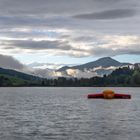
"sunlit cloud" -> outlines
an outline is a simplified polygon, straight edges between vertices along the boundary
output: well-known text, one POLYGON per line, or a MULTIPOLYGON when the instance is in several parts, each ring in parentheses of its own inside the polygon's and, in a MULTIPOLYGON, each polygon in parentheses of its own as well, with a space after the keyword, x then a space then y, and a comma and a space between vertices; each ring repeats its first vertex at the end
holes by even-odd
POLYGON ((12 53, 13 52, 26 53, 45 53, 45 52, 51 55, 67 55, 72 57, 76 57, 97 56, 106 56, 104 55, 112 56, 122 54, 139 54, 140 50, 140 36, 136 35, 112 35, 114 34, 109 35, 98 33, 91 33, 90 31, 85 33, 84 31, 79 33, 79 31, 76 32, 72 31, 65 31, 65 29, 63 33, 61 32, 59 36, 55 36, 55 35, 51 38, 46 36, 42 37, 38 37, 30 36, 30 38, 26 37, 27 38, 18 38, 0 37, 1 52, 8 51, 12 53), (86 37, 86 40, 83 39, 86 37))

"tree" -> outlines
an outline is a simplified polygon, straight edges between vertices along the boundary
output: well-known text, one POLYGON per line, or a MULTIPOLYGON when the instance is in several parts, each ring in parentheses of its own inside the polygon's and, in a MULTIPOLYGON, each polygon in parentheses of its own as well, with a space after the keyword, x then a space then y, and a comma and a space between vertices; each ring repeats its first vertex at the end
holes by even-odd
POLYGON ((140 72, 137 70, 135 70, 132 76, 133 77, 133 81, 135 83, 133 84, 140 85, 140 72))

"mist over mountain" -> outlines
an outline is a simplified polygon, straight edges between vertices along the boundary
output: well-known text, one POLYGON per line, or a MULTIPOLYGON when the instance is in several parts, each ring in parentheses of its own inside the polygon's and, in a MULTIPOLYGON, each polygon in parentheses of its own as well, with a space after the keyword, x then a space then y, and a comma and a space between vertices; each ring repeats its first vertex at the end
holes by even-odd
POLYGON ((85 69, 91 69, 99 67, 105 68, 112 67, 118 67, 126 65, 132 65, 128 63, 122 63, 113 59, 110 57, 104 57, 102 58, 101 58, 95 61, 87 63, 82 65, 78 65, 73 67, 68 67, 66 66, 59 69, 59 71, 63 71, 69 68, 74 69, 84 70, 85 69))
POLYGON ((24 69, 24 65, 22 64, 17 60, 10 56, 5 55, 1 55, 0 53, 0 67, 9 69, 13 69, 20 70, 24 69))
POLYGON ((56 78, 60 77, 75 78, 89 78, 97 76, 101 77, 106 74, 107 75, 109 74, 116 69, 120 67, 132 66, 139 67, 139 65, 138 63, 133 65, 134 64, 126 63, 122 63, 111 58, 112 57, 107 57, 101 58, 95 61, 89 62, 85 64, 77 65, 73 66, 69 65, 68 66, 64 66, 64 64, 54 64, 54 65, 51 63, 33 63, 28 65, 24 65, 14 58, 10 56, 8 56, 0 55, 0 67, 3 68, 15 70, 36 76, 46 78, 56 78), (56 68, 57 66, 57 70, 56 68), (60 67, 62 68, 59 68, 60 67))
POLYGON ((59 69, 58 72, 64 72, 64 70, 67 74, 67 75, 76 77, 80 75, 79 79, 80 78, 84 75, 84 76, 89 78, 90 77, 98 76, 102 76, 106 74, 107 75, 109 74, 114 70, 120 67, 132 66, 134 64, 126 63, 122 63, 113 59, 110 57, 103 57, 105 58, 101 58, 95 61, 90 62, 85 64, 74 66, 73 67, 65 66, 59 69), (69 72, 70 70, 71 72, 71 73, 69 72))
POLYGON ((10 69, 22 72, 30 74, 30 73, 32 70, 32 69, 18 61, 18 60, 11 56, 5 55, 1 55, 0 53, 0 68, 10 69))

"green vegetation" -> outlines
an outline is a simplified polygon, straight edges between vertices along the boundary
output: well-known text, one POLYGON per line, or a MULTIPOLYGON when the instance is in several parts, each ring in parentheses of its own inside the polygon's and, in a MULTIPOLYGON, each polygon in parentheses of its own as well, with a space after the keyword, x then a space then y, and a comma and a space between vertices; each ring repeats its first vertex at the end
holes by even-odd
POLYGON ((0 69, 0 86, 53 86, 60 87, 58 86, 67 87, 85 87, 90 86, 88 87, 101 86, 140 86, 140 68, 137 68, 131 69, 128 67, 123 67, 125 68, 121 68, 117 69, 114 71, 109 75, 105 75, 102 77, 93 77, 89 79, 87 78, 83 78, 79 79, 75 78, 68 78, 60 77, 57 79, 48 79, 40 78, 30 75, 25 74, 20 72, 18 72, 11 70, 0 69))
POLYGON ((0 86, 7 86, 5 87, 10 86, 37 86, 41 85, 42 81, 42 79, 35 76, 30 75, 20 72, 12 70, 0 68, 0 86))

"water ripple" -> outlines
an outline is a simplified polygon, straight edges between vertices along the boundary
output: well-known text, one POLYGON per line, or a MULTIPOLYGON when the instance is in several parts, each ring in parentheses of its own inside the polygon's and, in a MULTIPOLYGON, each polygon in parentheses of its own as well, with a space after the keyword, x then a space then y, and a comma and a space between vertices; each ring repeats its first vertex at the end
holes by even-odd
POLYGON ((140 134, 139 132, 140 128, 140 96, 139 92, 140 88, 113 88, 116 92, 132 93, 132 100, 88 100, 85 95, 88 93, 90 93, 104 90, 101 88, 39 88, 1 88, 0 93, 0 140, 52 140, 76 140, 74 139, 83 140, 107 140, 111 139, 116 140, 139 140, 140 134))

